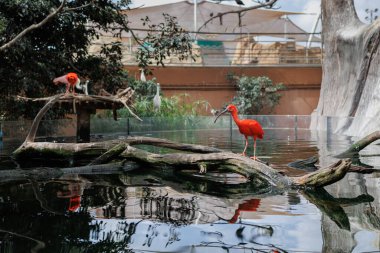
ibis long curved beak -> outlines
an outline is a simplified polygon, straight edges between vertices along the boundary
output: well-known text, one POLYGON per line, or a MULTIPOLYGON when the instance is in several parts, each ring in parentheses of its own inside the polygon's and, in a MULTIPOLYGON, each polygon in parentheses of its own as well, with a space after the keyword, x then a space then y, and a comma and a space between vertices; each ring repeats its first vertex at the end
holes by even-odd
POLYGON ((217 120, 220 116, 228 111, 227 107, 226 109, 220 112, 216 117, 214 121, 215 124, 217 120))

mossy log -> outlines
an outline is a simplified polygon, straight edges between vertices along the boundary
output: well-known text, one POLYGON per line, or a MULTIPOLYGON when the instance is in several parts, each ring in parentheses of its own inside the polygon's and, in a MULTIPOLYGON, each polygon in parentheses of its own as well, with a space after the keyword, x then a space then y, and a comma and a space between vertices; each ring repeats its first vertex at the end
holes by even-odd
MULTIPOLYGON (((373 169, 373 167, 362 163, 358 159, 360 151, 372 143, 380 139, 380 131, 375 131, 352 144, 348 149, 334 157, 339 158, 351 158, 356 166, 351 166, 348 172, 360 173, 364 174, 368 173, 372 173, 378 171, 377 169, 373 169)), ((298 160, 294 162, 288 164, 289 167, 298 169, 306 171, 319 169, 315 165, 319 160, 318 156, 313 156, 303 160, 298 160)))
POLYGON ((101 156, 93 163, 107 162, 117 157, 151 165, 152 167, 166 165, 180 170, 191 167, 194 169, 206 168, 211 167, 230 171, 239 174, 256 182, 261 182, 281 189, 289 187, 322 187, 335 182, 343 177, 347 172, 351 164, 350 160, 343 160, 325 169, 307 174, 301 177, 286 177, 276 170, 265 164, 240 155, 214 148, 200 145, 184 144, 173 142, 168 140, 149 137, 129 137, 124 140, 116 140, 94 143, 61 143, 39 142, 24 142, 23 145, 14 152, 14 156, 16 160, 20 160, 31 159, 36 157, 53 158, 55 159, 59 157, 63 159, 85 154, 95 156, 101 156), (148 145, 168 148, 181 151, 192 152, 190 153, 180 152, 164 154, 154 154, 135 147, 137 145, 148 145), (121 154, 124 147, 126 149, 121 154))
POLYGON ((380 131, 376 131, 364 137, 350 146, 347 150, 335 156, 338 158, 352 158, 356 156, 358 156, 359 152, 370 144, 379 139, 380 139, 380 131))

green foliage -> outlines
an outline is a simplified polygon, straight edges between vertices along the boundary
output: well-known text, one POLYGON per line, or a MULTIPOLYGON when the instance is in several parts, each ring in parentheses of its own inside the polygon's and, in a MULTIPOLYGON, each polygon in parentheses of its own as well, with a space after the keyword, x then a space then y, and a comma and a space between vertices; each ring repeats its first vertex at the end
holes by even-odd
POLYGON ((253 77, 243 76, 241 77, 234 77, 238 90, 236 95, 233 99, 233 103, 237 106, 240 113, 245 114, 257 114, 261 112, 264 108, 269 108, 271 111, 278 104, 281 97, 281 95, 278 91, 286 89, 283 84, 273 84, 272 80, 267 77, 263 76, 259 77, 253 77))
POLYGON ((153 101, 145 98, 141 99, 143 100, 137 101, 134 105, 135 113, 142 117, 150 117, 154 116, 163 117, 170 117, 193 116, 198 115, 199 111, 206 109, 209 105, 207 101, 196 101, 192 103, 186 102, 189 95, 187 94, 181 94, 183 95, 168 97, 161 97, 161 106, 159 111, 155 111, 153 107, 153 101))
MULTIPOLYGON (((210 104, 206 101, 201 100, 190 103, 188 94, 184 94, 176 96, 168 97, 164 97, 160 89, 161 103, 160 110, 156 111, 153 106, 153 99, 156 93, 157 84, 155 79, 149 80, 145 82, 131 78, 128 81, 128 86, 134 89, 134 102, 132 110, 140 117, 151 117, 155 116, 160 117, 172 117, 191 116, 195 116, 199 114, 199 112, 207 110, 210 104)), ((126 117, 132 117, 127 109, 119 109, 118 112, 118 116, 123 118, 126 117)), ((111 117, 112 112, 108 111, 106 114, 107 117, 111 117)))
MULTIPOLYGON (((17 95, 32 97, 41 97, 56 94, 60 88, 52 84, 53 79, 68 72, 77 72, 81 78, 87 78, 91 79, 90 90, 94 93, 101 88, 113 93, 118 89, 126 86, 127 74, 124 70, 121 61, 121 44, 116 42, 104 45, 99 55, 88 55, 88 49, 91 41, 99 36, 99 30, 112 32, 119 37, 123 31, 129 31, 127 16, 122 13, 128 6, 130 0, 77 0, 67 2, 62 12, 47 22, 42 27, 31 31, 24 36, 11 47, 0 52, 0 106, 0 114, 9 119, 22 118, 33 118, 41 106, 37 104, 24 105, 13 98, 17 95)), ((0 0, 0 45, 4 45, 26 28, 41 21, 63 2, 60 0, 0 0)), ((157 37, 161 44, 153 43, 152 48, 159 47, 154 55, 146 55, 140 66, 146 66, 152 57, 158 59, 166 57, 161 55, 172 53, 176 46, 191 49, 191 41, 186 32, 179 29, 174 18, 169 18, 156 29, 164 28, 165 36, 157 37), (170 50, 164 50, 167 46, 170 50)), ((187 55, 190 51, 179 50, 187 55)), ((155 40, 148 39, 149 43, 155 40)), ((144 37, 139 39, 144 42, 144 37)))
MULTIPOLYGON (((187 94, 183 94, 178 96, 165 97, 161 97, 161 106, 159 111, 154 110, 153 103, 153 99, 143 98, 140 100, 135 102, 133 106, 133 111, 141 117, 154 117, 152 116, 161 117, 173 117, 190 116, 194 116, 198 115, 200 111, 207 109, 209 105, 207 101, 196 101, 192 103, 184 102, 188 96, 187 94)), ((129 117, 131 116, 126 109, 122 109, 117 112, 120 117, 129 117)))
POLYGON ((176 18, 164 13, 163 15, 165 22, 157 24, 152 24, 148 16, 142 20, 144 26, 153 31, 157 30, 158 32, 149 33, 145 39, 144 37, 144 42, 139 48, 137 54, 137 58, 139 62, 139 66, 145 69, 149 65, 154 63, 164 65, 164 60, 168 57, 174 55, 178 56, 180 60, 191 58, 195 60, 194 56, 192 53, 192 47, 190 34, 178 25, 176 18))
POLYGON ((144 99, 148 101, 152 101, 156 93, 157 83, 156 85, 156 80, 154 77, 152 80, 148 80, 145 82, 135 79, 131 76, 128 80, 128 86, 132 88, 135 91, 133 96, 134 96, 135 101, 143 101, 144 99))

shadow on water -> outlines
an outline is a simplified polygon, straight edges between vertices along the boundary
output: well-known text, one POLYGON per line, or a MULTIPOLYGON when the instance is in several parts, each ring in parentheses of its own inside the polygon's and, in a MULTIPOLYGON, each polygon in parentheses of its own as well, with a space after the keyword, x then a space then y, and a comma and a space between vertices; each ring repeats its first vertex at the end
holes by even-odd
MULTIPOLYGON (((143 167, 137 171, 129 172, 113 171, 98 173, 69 174, 61 177, 41 180, 24 179, 0 184, 0 252, 296 252, 329 252, 372 251, 380 249, 375 243, 380 234, 378 174, 362 175, 350 174, 337 184, 317 191, 295 191, 279 192, 258 182, 247 182, 237 175, 229 173, 216 173, 211 169, 203 176, 191 170, 175 172, 167 168, 152 170, 143 167)), ((331 163, 333 154, 347 146, 348 140, 336 138, 335 145, 330 138, 328 146, 323 138, 315 138, 310 132, 298 133, 296 139, 292 131, 267 131, 265 140, 258 142, 258 155, 291 175, 300 175, 306 172, 287 167, 289 162, 319 154, 321 166, 331 163)), ((241 152, 244 142, 235 131, 230 142, 229 131, 195 131, 178 133, 157 133, 155 137, 169 138, 176 141, 196 143, 241 152)), ((370 156, 362 156, 361 161, 376 168, 379 161, 370 156)), ((8 161, 2 159, 1 163, 7 168, 8 161)), ((378 150, 366 150, 368 155, 378 150)))

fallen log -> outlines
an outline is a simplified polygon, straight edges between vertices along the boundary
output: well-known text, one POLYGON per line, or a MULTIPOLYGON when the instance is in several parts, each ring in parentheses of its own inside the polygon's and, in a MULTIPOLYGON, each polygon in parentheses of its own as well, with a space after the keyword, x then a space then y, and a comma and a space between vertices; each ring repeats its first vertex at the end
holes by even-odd
POLYGON ((261 183, 265 183, 281 188, 289 187, 292 183, 285 177, 270 167, 262 163, 258 162, 246 157, 229 152, 224 152, 204 154, 187 154, 181 153, 159 154, 155 154, 129 146, 123 154, 123 157, 146 163, 153 166, 158 166, 165 165, 181 169, 185 166, 193 166, 193 168, 200 169, 200 163, 202 166, 223 165, 225 166, 223 168, 244 176, 244 177, 249 178, 261 179, 261 183))
POLYGON ((344 160, 340 160, 326 168, 298 177, 294 177, 292 181, 295 186, 317 187, 316 188, 325 186, 336 182, 343 178, 349 170, 351 163, 351 159, 346 159, 344 160))
POLYGON ((115 157, 122 153, 127 147, 127 144, 125 143, 119 143, 97 158, 90 163, 88 164, 90 165, 94 165, 106 163, 110 161, 115 157))
POLYGON ((380 139, 380 131, 376 131, 364 137, 350 146, 347 150, 335 156, 335 157, 340 158, 352 158, 358 156, 359 152, 370 144, 379 139, 380 139))
POLYGON ((68 159, 77 156, 97 157, 108 151, 118 144, 139 145, 150 145, 183 151, 205 153, 222 152, 222 150, 215 148, 199 145, 178 143, 163 139, 139 136, 136 137, 130 136, 123 140, 112 140, 100 142, 84 143, 65 143, 43 142, 26 141, 12 153, 13 158, 18 161, 26 159, 34 159, 37 157, 42 157, 56 159, 68 159))
MULTIPOLYGON (((359 152, 366 147, 372 143, 380 139, 380 131, 376 131, 359 140, 353 144, 345 151, 335 156, 337 158, 353 158, 353 162, 357 166, 351 166, 348 172, 367 174, 379 171, 377 169, 373 169, 373 167, 365 164, 361 163, 359 159, 359 152)), ((300 160, 295 161, 288 164, 289 167, 307 171, 310 170, 314 170, 318 168, 315 165, 319 160, 318 156, 313 156, 306 159, 300 160)))
POLYGON ((270 185, 281 189, 289 187, 321 187, 335 182, 344 177, 352 163, 348 160, 344 160, 325 169, 299 177, 289 178, 267 165, 239 155, 229 152, 225 152, 219 149, 199 145, 175 143, 167 140, 148 137, 129 137, 124 140, 117 140, 95 143, 61 143, 39 142, 26 142, 18 149, 14 153, 15 159, 32 158, 37 156, 48 158, 69 158, 75 156, 89 155, 98 156, 109 150, 117 150, 117 152, 110 152, 105 155, 96 162, 97 163, 111 160, 119 155, 121 150, 126 146, 126 151, 121 154, 121 158, 142 162, 153 166, 160 165, 165 165, 179 168, 180 170, 184 166, 190 166, 195 169, 199 169, 203 166, 210 167, 216 167, 239 174, 251 179, 256 183, 260 183, 270 185), (167 148, 194 153, 185 153, 181 152, 165 154, 154 154, 131 146, 141 144, 167 148))

